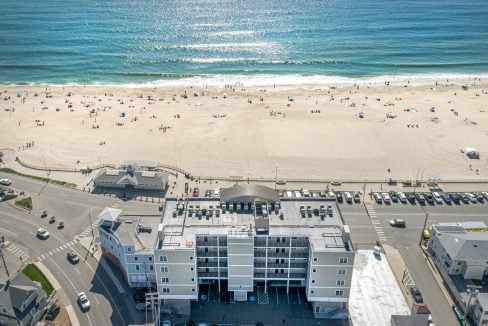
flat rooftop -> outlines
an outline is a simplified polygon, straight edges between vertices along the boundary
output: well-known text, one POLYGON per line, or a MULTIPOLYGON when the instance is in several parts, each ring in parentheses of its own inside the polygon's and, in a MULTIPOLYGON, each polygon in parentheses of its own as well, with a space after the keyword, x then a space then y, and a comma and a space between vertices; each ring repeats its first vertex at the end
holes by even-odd
POLYGON ((197 234, 245 236, 260 234, 256 229, 256 220, 269 219, 269 235, 276 236, 293 234, 298 236, 302 235, 310 238, 312 244, 316 250, 344 250, 344 244, 342 236, 342 230, 343 222, 342 217, 335 201, 329 201, 321 198, 283 199, 279 202, 268 203, 259 209, 253 206, 251 211, 249 204, 222 203, 219 198, 189 198, 188 201, 174 198, 168 198, 166 204, 163 216, 163 234, 162 245, 166 247, 181 248, 191 248, 197 234))
MULTIPOLYGON (((126 215, 120 215, 114 222, 112 229, 112 233, 117 237, 122 244, 129 245, 133 244, 135 248, 135 252, 150 251, 155 248, 157 241, 159 224, 161 223, 161 216, 148 216, 126 215)), ((101 226, 107 230, 111 229, 110 226, 101 226)))

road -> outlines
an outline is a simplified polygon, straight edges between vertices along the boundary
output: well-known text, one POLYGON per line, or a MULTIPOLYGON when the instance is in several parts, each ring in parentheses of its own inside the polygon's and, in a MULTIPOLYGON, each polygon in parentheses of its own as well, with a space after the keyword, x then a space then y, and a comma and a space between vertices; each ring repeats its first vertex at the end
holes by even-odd
POLYGON ((390 205, 371 203, 369 209, 372 214, 371 219, 363 204, 341 204, 340 207, 346 223, 350 226, 352 239, 360 247, 369 247, 378 240, 391 244, 399 250, 414 281, 421 291, 425 301, 431 309, 433 318, 437 325, 458 325, 450 306, 428 266, 423 254, 419 246, 420 237, 427 212, 428 216, 427 225, 442 222, 477 221, 483 221, 488 225, 488 204, 472 204, 450 205, 442 204, 433 206, 429 205, 424 206, 408 204, 394 203, 390 205), (406 228, 394 228, 389 225, 389 221, 395 218, 402 218, 406 220, 406 228))
MULTIPOLYGON (((13 182, 12 188, 19 192, 24 191, 34 199, 34 210, 28 213, 12 207, 6 203, 0 203, 0 232, 10 244, 6 247, 7 264, 12 261, 14 269, 20 268, 20 263, 25 264, 35 261, 41 261, 56 278, 74 309, 81 325, 122 325, 145 322, 143 314, 135 312, 131 292, 121 278, 121 282, 125 291, 121 295, 103 268, 99 265, 76 240, 83 236, 91 236, 90 215, 96 236, 96 217, 103 208, 108 206, 122 208, 124 213, 145 214, 154 214, 158 212, 159 204, 132 201, 126 202, 114 197, 94 195, 71 189, 50 185, 34 180, 8 175, 13 182), (77 293, 86 292, 92 306, 88 312, 82 312, 76 301, 77 293), (68 251, 75 251, 83 259, 77 264, 71 264, 66 257, 68 251), (41 227, 50 232, 50 237, 46 240, 37 239, 36 232, 41 227), (65 229, 58 229, 57 223, 49 224, 49 216, 55 216, 57 221, 64 220, 65 229), (40 218, 42 210, 48 210, 48 218, 40 218)), ((7 177, 0 174, 0 178, 7 177)))

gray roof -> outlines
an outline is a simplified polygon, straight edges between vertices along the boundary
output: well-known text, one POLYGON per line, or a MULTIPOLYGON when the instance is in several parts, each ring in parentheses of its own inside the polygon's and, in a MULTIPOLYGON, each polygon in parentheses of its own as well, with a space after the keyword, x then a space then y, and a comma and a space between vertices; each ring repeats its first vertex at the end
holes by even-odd
POLYGON ((471 232, 469 233, 446 233, 438 235, 439 242, 443 247, 451 258, 452 260, 469 261, 480 261, 478 260, 488 261, 488 233, 484 232, 471 232))
POLYGON ((153 169, 158 167, 158 161, 149 160, 133 159, 131 160, 127 160, 123 161, 121 165, 124 167, 126 167, 130 165, 136 165, 145 168, 149 168, 153 169))
MULTIPOLYGON (((30 280, 24 273, 18 273, 11 281, 8 288, 5 287, 5 282, 0 282, 0 306, 6 310, 7 314, 25 323, 30 321, 31 318, 29 313, 36 304, 45 299, 46 294, 40 285, 30 280), (22 311, 21 310, 22 305, 33 293, 37 293, 37 297, 22 311)), ((9 324, 0 317, 0 324, 5 323, 9 324)), ((42 310, 42 307, 38 308, 42 310)))
POLYGON ((129 165, 127 170, 109 170, 105 169, 101 170, 99 174, 95 177, 94 182, 97 185, 102 185, 107 186, 114 185, 127 184, 137 186, 152 185, 156 185, 165 186, 168 181, 168 173, 166 172, 140 171, 136 170, 137 171, 132 170, 137 166, 129 165))
POLYGON ((271 188, 259 185, 244 184, 242 185, 237 185, 230 188, 222 189, 220 193, 220 197, 222 201, 227 202, 252 202, 258 200, 270 202, 276 202, 280 201, 280 199, 278 191, 271 189, 271 188))

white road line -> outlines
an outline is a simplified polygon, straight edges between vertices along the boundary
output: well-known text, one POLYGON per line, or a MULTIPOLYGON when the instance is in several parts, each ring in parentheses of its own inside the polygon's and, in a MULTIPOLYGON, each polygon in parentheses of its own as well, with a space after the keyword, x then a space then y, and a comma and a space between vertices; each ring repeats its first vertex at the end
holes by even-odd
POLYGON ((76 267, 75 269, 80 276, 81 274, 81 273, 76 267))
POLYGON ((54 249, 58 252, 62 251, 58 248, 54 249))
POLYGON ((19 257, 23 260, 24 260, 28 259, 30 256, 26 254, 23 255, 19 257))
POLYGON ((68 246, 71 246, 75 243, 73 241, 70 241, 68 246))
POLYGON ((46 257, 43 255, 40 256, 41 260, 42 260, 46 257))
POLYGON ((6 229, 2 228, 0 228, 1 231, 6 232, 16 237, 17 235, 17 234, 6 229))
POLYGON ((97 303, 98 306, 100 304, 97 298, 97 296, 93 295, 94 298, 97 303))
POLYGON ((66 245, 61 246, 64 248, 62 249, 67 249, 69 247, 66 245))
POLYGON ((30 234, 35 236, 37 235, 33 232, 29 231, 30 234))
POLYGON ((53 252, 52 253, 51 251, 47 253, 51 256, 53 255, 53 252))

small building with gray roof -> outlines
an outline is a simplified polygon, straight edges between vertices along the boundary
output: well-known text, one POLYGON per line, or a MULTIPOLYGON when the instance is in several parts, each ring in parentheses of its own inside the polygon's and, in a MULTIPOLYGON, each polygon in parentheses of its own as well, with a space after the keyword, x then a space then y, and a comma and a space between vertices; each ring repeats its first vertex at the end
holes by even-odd
POLYGON ((125 166, 125 169, 102 169, 94 179, 94 186, 100 188, 112 188, 130 190, 130 189, 139 190, 143 190, 164 191, 167 186, 169 173, 145 170, 136 164, 133 163, 125 166))

